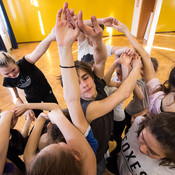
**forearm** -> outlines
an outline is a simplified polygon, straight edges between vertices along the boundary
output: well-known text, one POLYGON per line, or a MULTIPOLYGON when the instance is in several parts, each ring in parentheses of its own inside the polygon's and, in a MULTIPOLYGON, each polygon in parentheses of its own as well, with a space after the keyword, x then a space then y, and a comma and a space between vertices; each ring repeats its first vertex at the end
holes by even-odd
POLYGON ((110 84, 113 73, 115 71, 117 64, 115 61, 111 66, 107 72, 104 77, 104 79, 107 85, 109 85, 110 84))
MULTIPOLYGON (((80 100, 80 90, 77 73, 75 68, 61 68, 62 77, 63 83, 64 96, 72 121, 77 128, 83 133, 85 132, 88 126, 81 107, 80 100), (70 84, 71 86, 71 91, 70 88, 70 84)), ((62 51, 60 47, 59 52, 60 50, 60 64, 66 66, 73 65, 74 63, 71 50, 70 48, 64 48, 62 51), (66 58, 68 59, 65 59, 66 58)))
POLYGON ((39 116, 36 122, 32 132, 29 138, 26 146, 25 149, 23 159, 24 157, 24 161, 27 167, 28 163, 29 164, 32 159, 32 158, 36 153, 37 148, 40 137, 44 124, 46 120, 43 118, 39 116))
POLYGON ((129 71, 129 66, 124 64, 123 64, 121 65, 122 69, 122 82, 128 77, 129 71))
POLYGON ((2 174, 4 169, 5 162, 8 148, 9 140, 10 132, 10 128, 12 117, 12 115, 10 116, 3 115, 5 116, 1 116, 0 121, 0 144, 1 142, 0 147, 0 166, 1 164, 0 169, 0 174, 2 174))
POLYGON ((28 133, 32 122, 29 118, 28 121, 27 119, 21 132, 21 133, 24 138, 28 136, 28 133))
POLYGON ((39 110, 45 110, 49 111, 59 108, 59 105, 56 103, 26 103, 25 106, 26 110, 38 109, 39 110))
POLYGON ((145 76, 146 83, 147 82, 151 79, 155 77, 156 77, 155 71, 154 70, 153 65, 151 61, 150 56, 145 50, 139 43, 135 37, 131 35, 132 34, 128 31, 126 32, 125 33, 126 37, 128 38, 133 47, 134 47, 141 57, 143 65, 143 69, 146 75, 147 73, 147 76, 145 76))
MULTIPOLYGON (((85 20, 83 21, 85 25, 90 26, 92 26, 92 22, 89 18, 88 20, 85 20)), ((97 20, 98 24, 103 24, 103 18, 98 18, 97 20)))
POLYGON ((106 47, 103 40, 101 39, 98 40, 93 42, 93 48, 94 64, 94 73, 95 73, 97 77, 102 78, 104 75, 105 64, 107 59, 107 52, 106 47))
POLYGON ((23 102, 18 93, 18 91, 16 87, 12 88, 8 88, 8 89, 10 92, 11 93, 14 104, 18 105, 23 104, 23 102))
POLYGON ((14 98, 13 100, 15 105, 19 105, 23 104, 23 102, 21 98, 19 96, 18 98, 14 98))
MULTIPOLYGON (((66 103, 70 103, 72 101, 79 101, 80 99, 80 91, 78 79, 77 73, 75 68, 61 68, 62 78, 63 81, 64 97, 66 101, 66 103), (70 84, 71 86, 71 92, 70 89, 70 84)), ((64 66, 74 66, 74 62, 72 54, 72 47, 65 47, 63 48, 59 48, 60 62, 61 65, 64 66)))

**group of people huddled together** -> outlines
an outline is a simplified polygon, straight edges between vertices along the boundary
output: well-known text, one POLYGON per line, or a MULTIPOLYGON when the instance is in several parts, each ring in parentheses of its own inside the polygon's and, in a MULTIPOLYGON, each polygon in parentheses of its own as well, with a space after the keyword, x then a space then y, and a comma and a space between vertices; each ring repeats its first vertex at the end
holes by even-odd
POLYGON ((4 174, 53 175, 103 175, 106 168, 113 173, 119 175, 171 175, 175 174, 175 66, 171 71, 168 79, 163 85, 156 76, 158 65, 157 60, 149 55, 139 43, 131 34, 126 26, 115 18, 111 17, 97 19, 93 15, 90 20, 83 21, 83 15, 81 10, 78 15, 74 14, 74 10, 68 8, 68 3, 64 3, 64 7, 58 11, 57 15, 56 24, 50 34, 38 45, 34 51, 16 62, 14 58, 8 53, 0 51, 0 72, 4 77, 3 86, 7 87, 14 96, 16 105, 9 111, 0 112, 0 174, 4 174), (57 41, 60 62, 61 76, 60 80, 62 84, 67 109, 61 109, 45 76, 35 64, 46 51, 53 40, 57 41), (124 33, 134 48, 109 46, 104 44, 103 38, 103 26, 111 27, 119 32, 124 33), (24 114, 26 121, 21 132, 13 129, 22 113, 24 114), (105 65, 107 57, 115 53, 115 61, 104 76, 105 65), (72 45, 78 39, 78 60, 74 61, 72 53, 72 45), (23 89, 28 103, 23 103, 18 93, 17 88, 23 89), (115 140, 117 144, 116 148, 108 154, 110 140, 115 140), (133 99, 123 110, 123 101, 129 97, 133 91, 133 99), (29 133, 30 125, 35 119, 35 125, 29 133), (125 136, 121 138, 124 130, 125 136), (116 75, 112 78, 114 71, 116 75), (141 78, 137 79, 140 73, 141 78), (48 112, 44 114, 43 110, 48 112), (19 157, 23 154, 23 158, 19 157))

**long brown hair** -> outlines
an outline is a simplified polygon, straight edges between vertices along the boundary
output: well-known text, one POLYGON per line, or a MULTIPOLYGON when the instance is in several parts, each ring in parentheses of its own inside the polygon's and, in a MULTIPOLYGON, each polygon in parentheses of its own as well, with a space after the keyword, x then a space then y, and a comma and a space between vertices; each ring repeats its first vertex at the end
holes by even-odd
POLYGON ((53 152, 45 151, 43 155, 43 152, 41 155, 39 152, 31 162, 27 168, 27 175, 68 175, 81 175, 81 168, 80 161, 76 161, 75 157, 72 152, 66 150, 66 151, 62 148, 53 152))
POLYGON ((169 78, 169 79, 165 81, 161 87, 157 89, 154 93, 159 91, 163 91, 166 95, 174 90, 172 89, 175 89, 175 68, 174 66, 170 73, 169 78))

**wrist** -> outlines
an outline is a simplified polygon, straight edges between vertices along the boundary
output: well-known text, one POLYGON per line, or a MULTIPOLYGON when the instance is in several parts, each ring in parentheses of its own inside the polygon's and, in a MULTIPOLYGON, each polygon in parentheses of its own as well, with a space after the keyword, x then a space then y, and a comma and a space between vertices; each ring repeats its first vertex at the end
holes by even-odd
POLYGON ((40 114, 37 119, 37 122, 41 123, 45 123, 46 120, 47 119, 42 116, 40 114))
POLYGON ((124 32, 126 36, 129 36, 130 34, 129 28, 128 30, 127 28, 124 32))

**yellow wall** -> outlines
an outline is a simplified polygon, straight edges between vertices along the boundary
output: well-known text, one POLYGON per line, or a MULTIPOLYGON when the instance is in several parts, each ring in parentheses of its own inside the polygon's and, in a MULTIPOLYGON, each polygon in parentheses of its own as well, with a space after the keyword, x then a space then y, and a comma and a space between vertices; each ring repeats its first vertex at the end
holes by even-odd
POLYGON ((156 32, 174 31, 175 31, 175 0, 163 0, 162 6, 160 14, 156 32))
MULTIPOLYGON (((4 5, 6 9, 8 16, 14 32, 17 42, 22 42, 39 41, 43 39, 51 30, 55 23, 56 17, 57 12, 59 8, 63 7, 65 1, 61 0, 3 0, 4 5), (38 11, 40 11, 43 25, 45 33, 45 35, 42 34, 39 22, 38 11), (38 8, 30 3, 35 1, 38 2, 38 8)), ((69 7, 73 8, 77 14, 79 10, 83 10, 83 19, 89 19, 93 15, 97 16, 98 18, 103 17, 113 16, 119 19, 119 20, 127 25, 130 30, 131 28, 132 20, 135 0, 109 0, 105 1, 97 0, 67 0, 69 7)), ((171 31, 175 31, 175 0, 163 0, 162 8, 159 19, 156 32, 171 31)), ((113 30, 113 35, 120 34, 113 30)), ((104 35, 108 35, 105 29, 104 35)))
MULTIPOLYGON (((50 32, 52 28, 55 24, 56 16, 58 9, 62 7, 65 1, 61 0, 2 0, 6 9, 8 16, 14 32, 17 42, 22 42, 39 41, 43 39, 50 32), (40 11, 44 29, 45 35, 42 34, 39 22, 38 11, 40 11), (38 7, 31 4, 32 1, 38 2, 38 7)), ((83 19, 89 19, 94 14, 97 18, 104 17, 113 16, 117 18, 123 22, 127 25, 130 30, 131 28, 132 18, 133 14, 134 4, 135 0, 110 0, 106 1, 96 0, 67 0, 70 8, 74 8, 74 9, 77 14, 79 10, 83 10, 83 19)), ((119 34, 118 32, 114 31, 113 32, 114 35, 119 34)), ((105 30, 103 35, 109 35, 105 30)))

